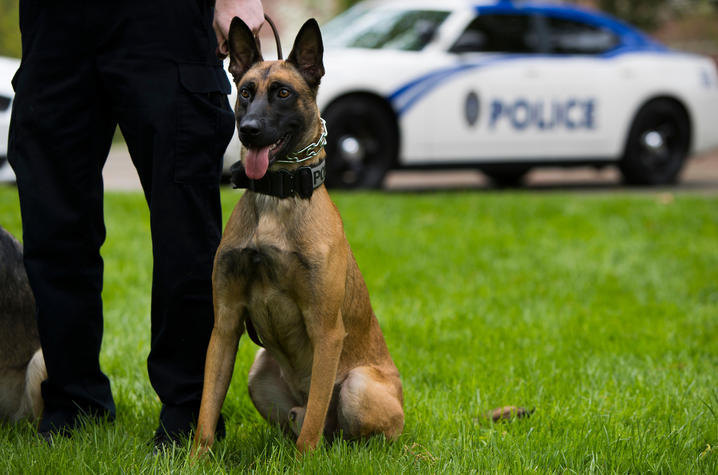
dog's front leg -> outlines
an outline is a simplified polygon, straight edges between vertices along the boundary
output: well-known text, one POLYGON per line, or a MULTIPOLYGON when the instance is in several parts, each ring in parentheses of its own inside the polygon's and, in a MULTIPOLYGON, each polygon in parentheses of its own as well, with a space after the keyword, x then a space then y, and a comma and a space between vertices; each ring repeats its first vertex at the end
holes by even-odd
POLYGON ((337 313, 332 326, 328 328, 323 324, 320 330, 312 325, 307 328, 313 347, 313 359, 309 393, 306 411, 299 436, 296 445, 300 452, 304 452, 314 450, 318 444, 324 428, 327 413, 336 379, 338 365, 343 346, 345 331, 340 311, 337 313))
POLYGON ((299 306, 302 310, 305 327, 313 349, 312 370, 307 405, 296 445, 300 452, 313 451, 318 444, 324 429, 327 413, 336 380, 337 372, 346 334, 341 309, 345 299, 347 267, 349 260, 349 249, 344 240, 329 247, 326 256, 326 264, 316 275, 314 279, 308 280, 312 288, 304 289, 299 295, 313 297, 299 302, 299 306))
POLYGON ((230 382, 233 371, 239 340, 244 328, 243 323, 236 313, 226 309, 216 308, 215 313, 215 321, 207 351, 202 397, 198 422, 191 454, 193 456, 200 455, 208 451, 214 442, 216 428, 220 413, 230 382))

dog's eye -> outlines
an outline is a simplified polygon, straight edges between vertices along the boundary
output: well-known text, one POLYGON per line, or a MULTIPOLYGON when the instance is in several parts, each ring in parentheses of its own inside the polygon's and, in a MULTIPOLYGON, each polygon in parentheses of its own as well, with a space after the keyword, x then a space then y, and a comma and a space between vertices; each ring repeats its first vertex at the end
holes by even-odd
POLYGON ((245 99, 249 99, 251 96, 251 94, 248 88, 244 87, 245 88, 241 88, 240 92, 240 96, 245 99))
POLYGON ((289 89, 285 88, 280 88, 277 93, 278 97, 283 99, 288 97, 290 96, 290 92, 289 89))

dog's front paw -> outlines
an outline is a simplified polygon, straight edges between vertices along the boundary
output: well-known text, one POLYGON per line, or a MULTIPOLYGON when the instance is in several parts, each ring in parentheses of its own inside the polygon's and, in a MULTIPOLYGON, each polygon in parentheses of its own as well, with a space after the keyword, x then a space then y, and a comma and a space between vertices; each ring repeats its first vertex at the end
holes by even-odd
POLYGON ((210 444, 199 442, 195 442, 192 446, 190 453, 190 457, 193 461, 201 458, 211 450, 211 442, 210 444))
POLYGON ((309 453, 314 451, 318 445, 319 440, 311 440, 307 437, 304 437, 300 435, 296 443, 296 446, 300 454, 309 453))

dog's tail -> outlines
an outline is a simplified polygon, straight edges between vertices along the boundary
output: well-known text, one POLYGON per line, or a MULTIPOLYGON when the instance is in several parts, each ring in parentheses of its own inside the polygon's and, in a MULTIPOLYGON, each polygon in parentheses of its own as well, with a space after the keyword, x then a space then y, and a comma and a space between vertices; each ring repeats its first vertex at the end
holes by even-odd
POLYGON ((41 416, 44 406, 41 391, 41 384, 47 377, 47 373, 42 350, 38 349, 28 363, 25 374, 25 385, 22 399, 18 411, 13 419, 18 420, 29 417, 35 420, 41 416))

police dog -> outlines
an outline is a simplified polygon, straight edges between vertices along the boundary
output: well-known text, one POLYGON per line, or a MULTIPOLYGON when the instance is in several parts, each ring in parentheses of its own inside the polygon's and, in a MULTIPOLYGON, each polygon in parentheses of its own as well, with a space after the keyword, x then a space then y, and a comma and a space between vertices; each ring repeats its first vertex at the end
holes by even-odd
POLYGON ((46 371, 35 318, 35 304, 25 271, 22 258, 22 246, 7 231, 0 227, 0 420, 14 422, 26 418, 39 419, 43 406, 40 387, 42 381, 46 379, 46 371))
POLYGON ((321 143, 325 132, 315 99, 323 73, 323 45, 318 24, 312 19, 303 24, 287 61, 263 61, 250 29, 236 17, 229 31, 230 67, 239 93, 235 109, 240 140, 246 148, 242 161, 249 187, 234 210, 225 229, 214 261, 213 280, 215 321, 208 348, 201 405, 192 453, 203 453, 213 445, 216 426, 232 374, 238 343, 245 330, 265 347, 257 352, 249 374, 249 395, 260 415, 295 435, 299 452, 315 450, 323 433, 328 440, 340 434, 348 440, 379 434, 393 440, 402 432, 404 421, 402 387, 398 371, 392 359, 371 306, 367 288, 343 231, 342 219, 323 185, 317 182, 325 156, 321 143), (298 183, 309 180, 311 189, 292 190, 292 181, 285 177, 294 174, 298 183), (283 181, 284 192, 277 191, 276 180, 283 181))

